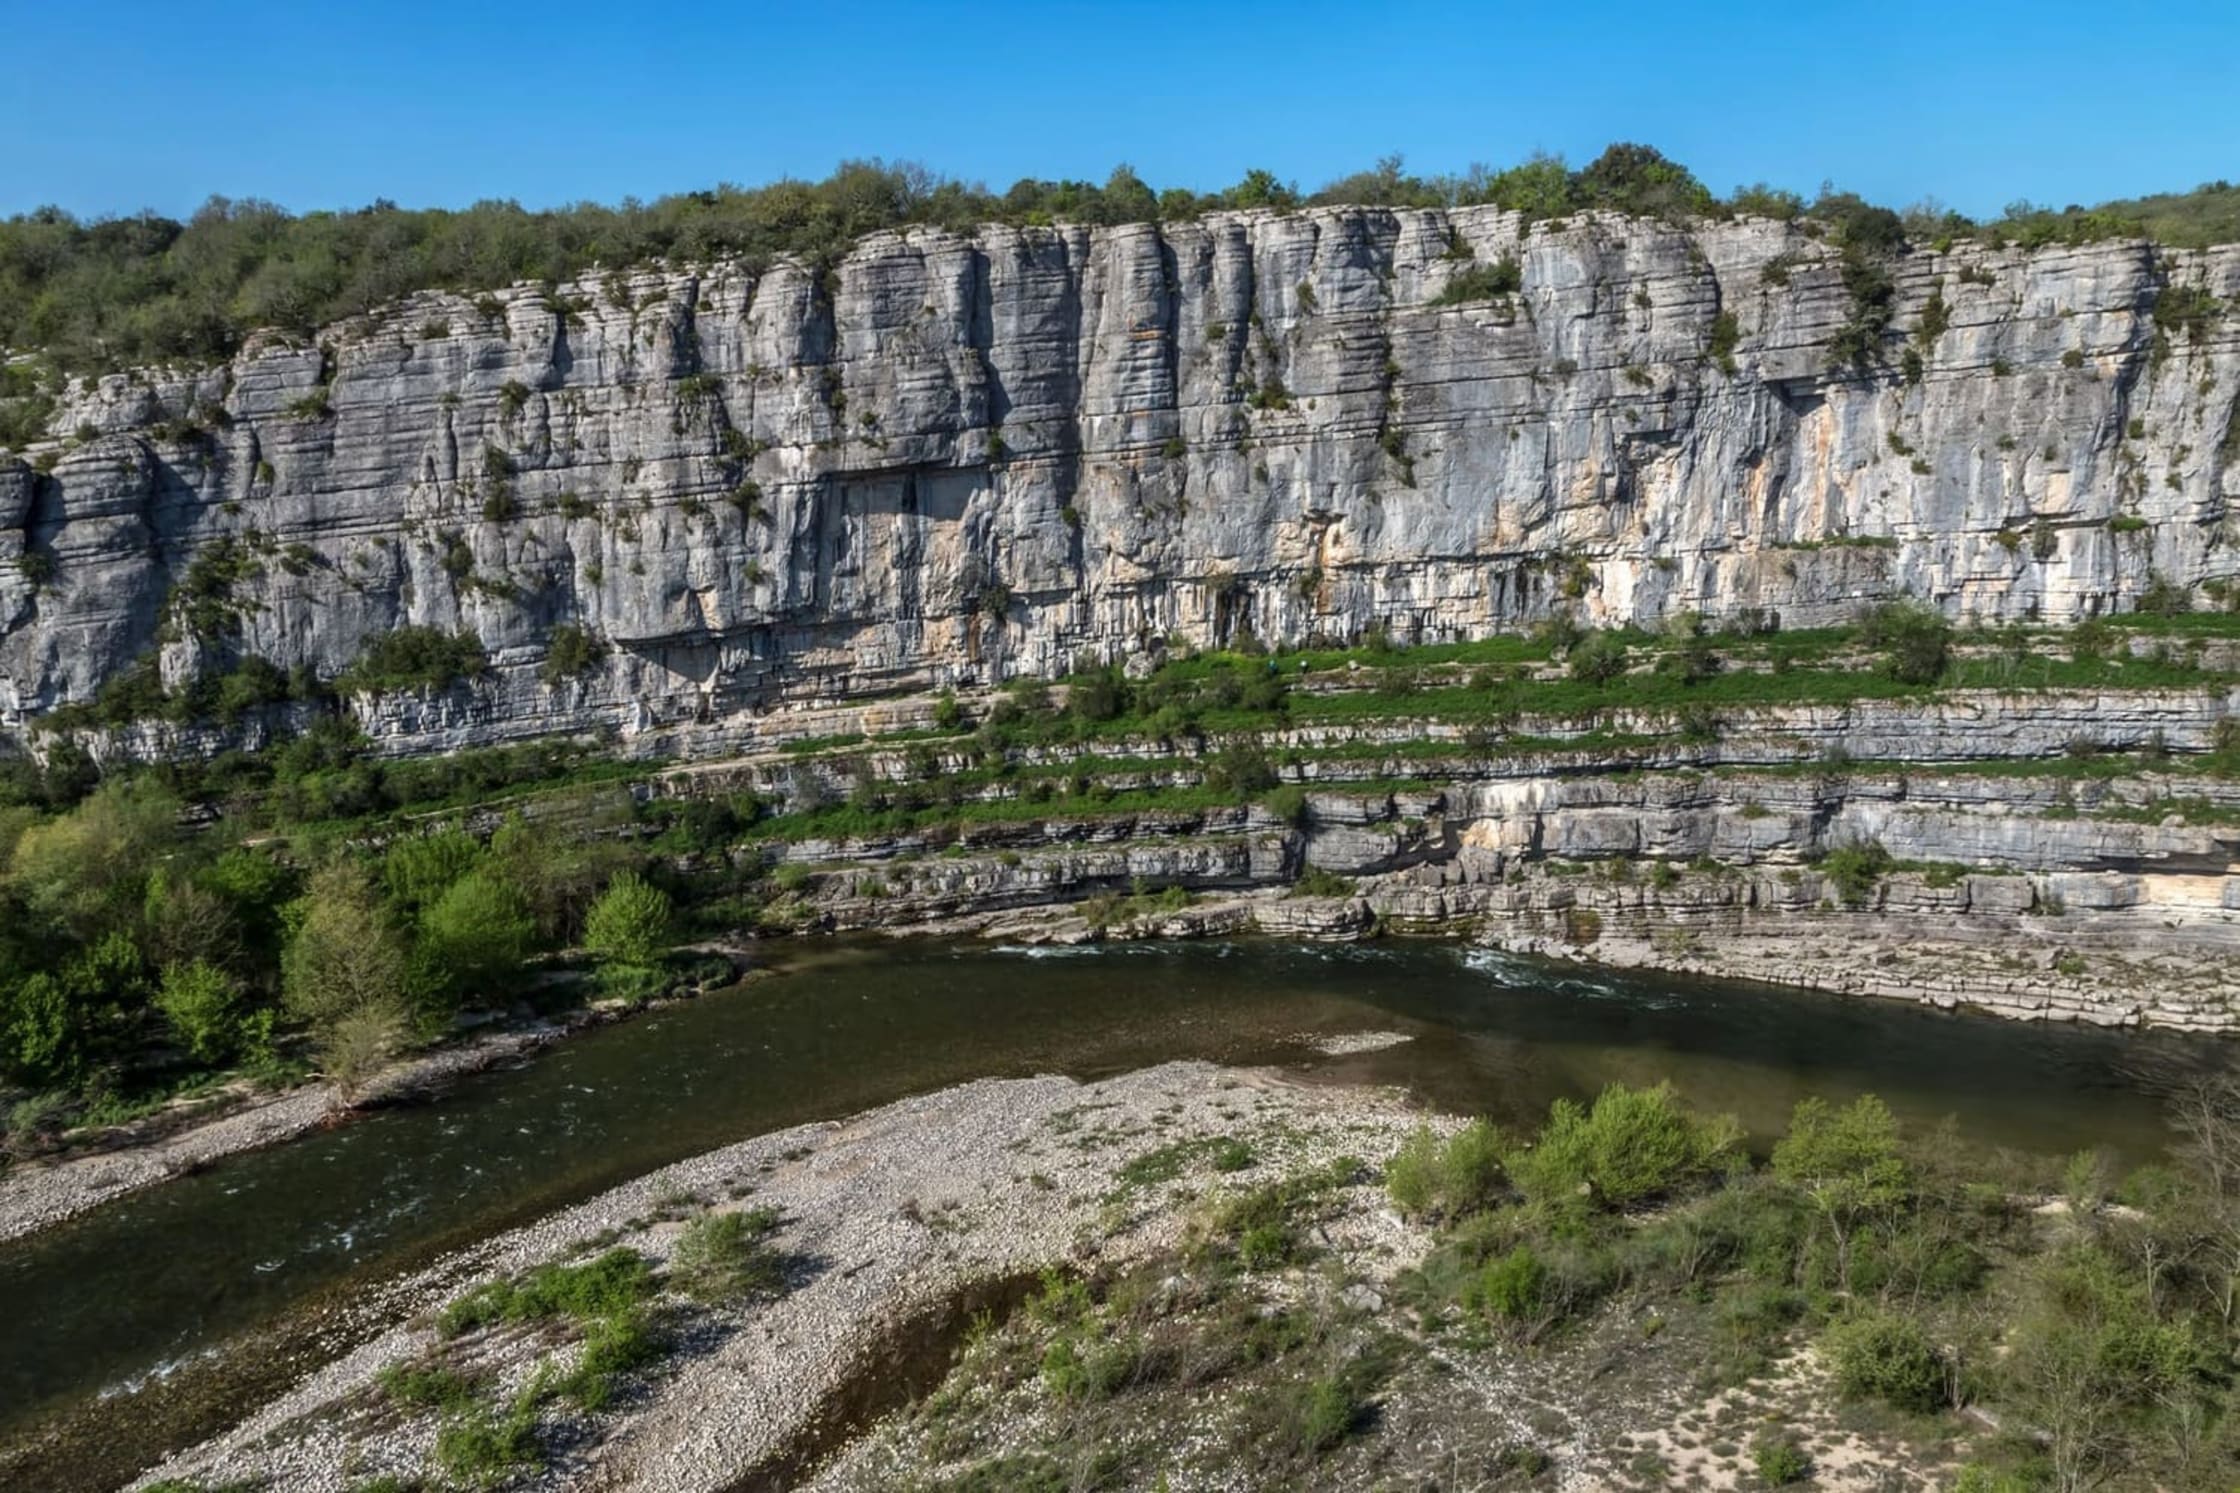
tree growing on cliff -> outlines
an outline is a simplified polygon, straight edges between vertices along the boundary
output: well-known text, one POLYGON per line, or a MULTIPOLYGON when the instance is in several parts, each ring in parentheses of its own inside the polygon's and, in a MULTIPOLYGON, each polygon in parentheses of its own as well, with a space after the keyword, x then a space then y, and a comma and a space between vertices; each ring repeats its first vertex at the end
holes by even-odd
POLYGON ((1859 632, 1862 644, 1882 651, 1884 673, 1900 683, 1923 685, 1934 683, 1944 675, 1949 664, 1952 632, 1950 623, 1935 609, 1913 600, 1894 601, 1871 609, 1862 617, 1859 632))
POLYGON ((1630 662, 1628 649, 1617 636, 1605 632, 1591 632, 1573 645, 1567 655, 1567 666, 1572 678, 1581 682, 1605 686, 1626 672, 1630 662))

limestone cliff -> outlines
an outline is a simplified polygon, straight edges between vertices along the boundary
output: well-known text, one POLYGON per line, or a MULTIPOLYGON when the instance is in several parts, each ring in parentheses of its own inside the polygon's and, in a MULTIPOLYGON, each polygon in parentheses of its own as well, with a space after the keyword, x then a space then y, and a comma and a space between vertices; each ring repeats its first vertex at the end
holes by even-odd
POLYGON ((833 266, 687 265, 478 297, 420 294, 293 347, 266 337, 224 368, 116 375, 74 388, 28 461, 0 458, 0 729, 9 733, 150 655, 173 682, 246 653, 335 675, 377 635, 407 623, 472 630, 497 666, 482 682, 434 697, 361 702, 372 729, 394 747, 726 718, 776 700, 1060 670, 1082 651, 1121 657, 1156 639, 1354 637, 1373 623, 1423 641, 1479 635, 1569 606, 1596 622, 1767 607, 1791 627, 1840 619, 1864 600, 1911 592, 1962 616, 2070 618, 2124 608, 2157 576, 2189 586, 2240 572, 2227 539, 2240 470, 2240 319, 2217 314, 2240 289, 2240 247, 2180 255, 2137 241, 2026 253, 1973 244, 1894 256, 1895 312, 1865 372, 1830 348, 1856 311, 1834 248, 1806 226, 1753 220, 1682 227, 1596 215, 1532 224, 1490 209, 1230 214, 1181 225, 880 234, 833 266), (568 680, 540 678, 556 624, 602 639, 605 654, 568 680), (1521 289, 1458 303, 1446 288, 1514 257, 1521 289))

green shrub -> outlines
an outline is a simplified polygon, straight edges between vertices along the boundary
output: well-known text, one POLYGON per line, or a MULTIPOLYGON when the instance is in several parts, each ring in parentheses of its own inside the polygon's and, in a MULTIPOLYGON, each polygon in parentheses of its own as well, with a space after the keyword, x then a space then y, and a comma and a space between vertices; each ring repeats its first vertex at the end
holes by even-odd
POLYGON ((1325 1452, 1344 1441, 1362 1420, 1366 1408, 1342 1375, 1331 1375, 1312 1380, 1299 1394, 1294 1423, 1296 1441, 1313 1453, 1325 1452))
POLYGON ((1316 867, 1310 866, 1303 870, 1292 884, 1289 895, 1296 897, 1319 898, 1350 897, 1356 892, 1356 886, 1351 878, 1316 867))
POLYGON ((1101 1400, 1116 1394, 1138 1376, 1143 1358, 1142 1346, 1131 1337, 1091 1343, 1070 1332, 1051 1341, 1039 1366, 1042 1383, 1055 1399, 1076 1401, 1101 1400))
POLYGON ((1272 1269, 1299 1258, 1303 1245, 1299 1230, 1302 1217, 1326 1191, 1349 1180, 1358 1163, 1347 1157, 1325 1168, 1299 1173, 1253 1188, 1222 1201, 1207 1220, 1206 1241, 1218 1253, 1224 1246, 1246 1270, 1272 1269))
POLYGON ((1498 1198, 1503 1184, 1508 1141, 1492 1123, 1478 1118, 1443 1140, 1426 1125, 1413 1132, 1386 1165, 1386 1188, 1395 1205, 1410 1216, 1456 1218, 1490 1207, 1498 1198))
POLYGON ((578 625, 564 623, 553 626, 548 636, 547 656, 540 670, 540 678, 549 687, 556 687, 591 670, 605 657, 606 647, 597 635, 578 625))
POLYGON ((491 1489, 511 1479, 519 1469, 540 1465, 544 1455, 536 1433, 535 1403, 525 1395, 503 1417, 480 1405, 446 1419, 439 1428, 435 1449, 435 1461, 446 1476, 470 1488, 491 1489))
POLYGON ((672 936, 673 910, 668 895, 632 871, 618 873, 585 917, 584 944, 602 963, 651 968, 665 954, 672 936))
POLYGON ((594 1320, 585 1330, 574 1365, 551 1384, 553 1389, 587 1412, 601 1411, 611 1403, 619 1381, 626 1375, 660 1360, 668 1346, 642 1310, 633 1308, 594 1320))
POLYGON ((1204 760, 1202 771, 1204 784, 1209 790, 1244 801, 1278 786, 1277 775, 1264 750, 1256 744, 1245 743, 1228 746, 1204 760))
POLYGON ((1879 840, 1869 839, 1843 844, 1828 852, 1818 863, 1818 868, 1832 883, 1845 903, 1855 906, 1867 902, 1895 864, 1894 859, 1879 840))
POLYGON ((1903 1411, 1922 1414, 1942 1407, 1948 1400, 1946 1367, 1918 1320, 1893 1312, 1865 1310, 1834 1323, 1822 1336, 1821 1347, 1840 1392, 1851 1398, 1875 1400, 1903 1411))
POLYGON ((439 690, 480 677, 488 671, 488 660, 479 640, 467 632, 450 633, 434 627, 406 625, 375 635, 359 658, 335 682, 342 693, 373 693, 417 688, 439 690))
POLYGON ((1519 292, 1522 287, 1522 268, 1514 255, 1507 255, 1493 264, 1471 263, 1456 271, 1432 301, 1432 305, 1445 306, 1492 300, 1519 292))
POLYGON ((1617 1208, 1678 1190, 1734 1162, 1739 1155, 1740 1129, 1731 1117, 1704 1118, 1687 1111, 1668 1084, 1640 1090, 1613 1083, 1587 1109, 1570 1100, 1558 1100, 1533 1145, 1510 1155, 1509 1170, 1532 1202, 1557 1206, 1592 1205, 1617 1208))
POLYGON ((1949 663, 1952 628, 1941 612, 1916 602, 1898 601, 1872 608, 1861 620, 1859 634, 1864 645, 1884 651, 1884 673, 1903 684, 1931 684, 1943 677, 1949 663))
POLYGON ((1246 402, 1251 409, 1267 411, 1288 411, 1291 407, 1291 395, 1279 376, 1271 374, 1265 381, 1248 395, 1246 402))
POLYGON ((448 1304, 438 1316, 438 1331, 447 1338, 495 1324, 540 1321, 562 1316, 581 1322, 629 1314, 653 1295, 656 1288, 650 1265, 635 1249, 617 1248, 579 1265, 547 1264, 518 1277, 487 1282, 448 1304))
POLYGON ((1715 315, 1711 326, 1706 355, 1724 371, 1731 374, 1735 371, 1734 353, 1740 339, 1739 319, 1733 311, 1723 310, 1715 315))
POLYGON ((1514 1321, 1528 1320, 1540 1310, 1548 1281, 1547 1267, 1529 1245, 1521 1244, 1485 1264, 1472 1284, 1465 1303, 1489 1316, 1514 1321))
POLYGON ((1295 784, 1282 784, 1271 790, 1262 802, 1271 816, 1292 827, 1304 827, 1310 816, 1310 807, 1305 788, 1295 784))
POLYGON ((453 1368, 419 1361, 391 1364, 379 1372, 377 1381, 386 1395, 400 1405, 415 1409, 432 1409, 454 1412, 469 1410, 474 1402, 475 1382, 453 1368))
POLYGON ((1567 657, 1567 667, 1572 678, 1584 683, 1605 685, 1625 674, 1629 664, 1629 653, 1623 641, 1608 632, 1591 632, 1571 647, 1567 657))
POLYGON ((768 1243, 781 1221, 776 1209, 758 1208, 753 1210, 705 1214, 688 1222, 680 1237, 670 1271, 679 1289, 704 1300, 732 1300, 775 1293, 784 1283, 784 1258, 768 1243))
POLYGON ((1811 1471, 1811 1460, 1793 1436, 1783 1435, 1761 1435, 1753 1445, 1752 1458, 1760 1480, 1770 1487, 1786 1486, 1804 1481, 1811 1471))

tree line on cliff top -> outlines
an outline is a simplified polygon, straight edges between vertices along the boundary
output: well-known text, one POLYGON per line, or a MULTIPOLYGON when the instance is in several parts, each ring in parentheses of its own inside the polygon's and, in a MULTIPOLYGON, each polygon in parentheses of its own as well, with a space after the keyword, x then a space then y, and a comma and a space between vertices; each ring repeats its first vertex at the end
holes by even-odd
MULTIPOLYGON (((293 214, 269 202, 213 197, 183 223, 151 212, 85 221, 52 206, 0 221, 0 346, 20 359, 0 366, 0 396, 30 397, 44 377, 171 360, 203 363, 229 357, 251 331, 269 326, 300 335, 418 289, 481 291, 523 281, 554 281, 661 260, 792 255, 827 264, 865 233, 915 224, 963 230, 985 222, 1110 224, 1184 220, 1212 210, 1338 205, 1433 208, 1488 204, 1544 219, 1592 209, 1665 217, 1758 216, 1844 218, 1866 207, 1856 196, 1824 187, 1815 201, 1761 183, 1719 198, 1686 168, 1647 145, 1615 144, 1582 169, 1546 155, 1500 170, 1477 165, 1459 174, 1417 176, 1396 155, 1308 194, 1260 169, 1223 191, 1156 190, 1124 164, 1101 182, 1022 179, 1001 193, 905 164, 847 161, 821 183, 789 179, 750 189, 729 185, 642 201, 529 210, 512 201, 485 201, 463 210, 402 208, 386 200, 352 211, 293 214)), ((2021 203, 1984 225, 1928 204, 1903 214, 1904 232, 1919 242, 1973 233, 2027 245, 2140 233, 2191 245, 2240 237, 2240 190, 2221 182, 2182 194, 2057 211, 2021 203)))

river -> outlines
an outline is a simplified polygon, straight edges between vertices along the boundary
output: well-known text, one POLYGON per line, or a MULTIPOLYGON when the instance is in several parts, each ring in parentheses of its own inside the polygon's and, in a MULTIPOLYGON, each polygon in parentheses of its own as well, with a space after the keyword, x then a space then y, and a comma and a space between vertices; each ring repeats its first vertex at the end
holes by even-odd
POLYGON ((1760 1142, 1778 1132, 1797 1098, 1877 1092, 1915 1126, 1953 1119, 1970 1140, 2052 1156, 2095 1145, 2137 1162, 2163 1149, 2167 1098, 2232 1051, 2210 1039, 2026 1025, 1873 1001, 1530 963, 1446 944, 1386 943, 1326 947, 1246 941, 1046 951, 921 943, 799 945, 782 951, 783 969, 741 987, 579 1036, 507 1070, 474 1077, 437 1102, 383 1111, 140 1193, 1 1249, 0 1486, 108 1488, 386 1324, 382 1284, 456 1249, 677 1158, 804 1120, 829 1118, 969 1078, 1059 1071, 1090 1078, 1177 1057, 1289 1065, 1313 1080, 1404 1084, 1431 1105, 1528 1124, 1556 1097, 1588 1097, 1608 1082, 1672 1080, 1692 1103, 1737 1114, 1760 1142), (1367 1030, 1406 1033, 1408 1042, 1333 1059, 1315 1052, 1313 1038, 1367 1030))

